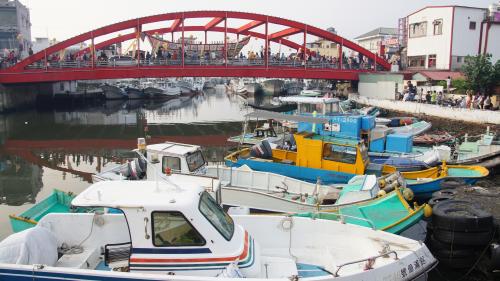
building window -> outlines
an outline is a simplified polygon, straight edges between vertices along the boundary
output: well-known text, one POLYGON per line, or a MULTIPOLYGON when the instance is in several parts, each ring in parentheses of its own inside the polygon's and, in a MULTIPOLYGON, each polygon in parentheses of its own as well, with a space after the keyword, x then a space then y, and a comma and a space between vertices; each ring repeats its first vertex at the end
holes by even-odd
POLYGON ((410 38, 421 37, 426 36, 427 32, 427 22, 420 22, 418 23, 414 23, 409 25, 409 36, 410 38))
POLYGON ((409 67, 420 68, 424 68, 425 66, 425 56, 415 56, 411 57, 408 57, 408 63, 409 67))
POLYGON ((470 21, 469 24, 469 29, 472 30, 476 30, 476 22, 474 21, 470 21))
POLYGON ((457 56, 457 63, 462 63, 463 59, 463 57, 461 56, 457 56))
POLYGON ((433 55, 428 55, 428 68, 435 68, 436 66, 436 56, 435 54, 433 55))
POLYGON ((153 241, 154 246, 159 247, 186 246, 201 246, 205 245, 205 239, 200 234, 189 222, 182 213, 175 211, 171 211, 167 212, 153 212, 152 215, 153 241))
POLYGON ((438 19, 433 21, 433 34, 436 35, 441 35, 442 33, 443 20, 442 19, 438 19))

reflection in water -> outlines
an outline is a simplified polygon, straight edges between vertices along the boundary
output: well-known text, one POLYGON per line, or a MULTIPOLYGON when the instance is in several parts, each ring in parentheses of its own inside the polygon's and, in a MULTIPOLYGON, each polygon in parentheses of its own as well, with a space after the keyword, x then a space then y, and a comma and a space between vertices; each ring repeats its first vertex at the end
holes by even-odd
POLYGON ((42 180, 41 180, 43 171, 40 166, 30 164, 30 163, 18 156, 4 155, 0 155, 0 203, 15 206, 19 206, 28 203, 34 203, 37 195, 42 187, 42 180))
POLYGON ((19 213, 30 207, 33 203, 38 202, 50 194, 53 188, 79 193, 90 184, 92 173, 99 172, 121 161, 123 153, 134 148, 138 137, 147 137, 148 143, 156 143, 168 140, 201 145, 208 162, 221 161, 231 147, 226 141, 228 137, 240 133, 243 116, 248 110, 244 107, 241 98, 212 89, 199 95, 164 101, 113 101, 102 104, 90 104, 70 109, 59 108, 53 111, 28 111, 4 115, 0 115, 0 240, 11 232, 7 214, 19 213))

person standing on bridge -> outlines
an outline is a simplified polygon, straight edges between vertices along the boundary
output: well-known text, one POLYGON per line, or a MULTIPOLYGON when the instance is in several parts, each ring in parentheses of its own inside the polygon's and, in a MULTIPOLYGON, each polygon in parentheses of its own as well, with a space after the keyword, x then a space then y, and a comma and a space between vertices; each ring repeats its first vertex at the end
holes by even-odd
POLYGON ((33 51, 31 46, 30 46, 28 51, 28 55, 31 56, 33 55, 33 51))

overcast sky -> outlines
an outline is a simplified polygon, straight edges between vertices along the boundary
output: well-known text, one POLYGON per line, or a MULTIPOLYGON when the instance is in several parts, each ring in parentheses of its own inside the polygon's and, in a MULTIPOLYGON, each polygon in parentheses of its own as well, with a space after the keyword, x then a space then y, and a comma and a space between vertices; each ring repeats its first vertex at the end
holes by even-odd
POLYGON ((174 0, 146 0, 140 1, 118 0, 20 0, 30 8, 32 27, 32 37, 48 37, 63 40, 98 27, 133 18, 150 15, 178 11, 203 10, 228 10, 261 13, 296 20, 322 28, 335 27, 340 35, 350 39, 378 27, 397 27, 398 19, 425 6, 432 5, 460 5, 480 7, 487 7, 494 0, 450 0, 446 1, 438 0, 431 1, 421 0, 316 0, 174 0))

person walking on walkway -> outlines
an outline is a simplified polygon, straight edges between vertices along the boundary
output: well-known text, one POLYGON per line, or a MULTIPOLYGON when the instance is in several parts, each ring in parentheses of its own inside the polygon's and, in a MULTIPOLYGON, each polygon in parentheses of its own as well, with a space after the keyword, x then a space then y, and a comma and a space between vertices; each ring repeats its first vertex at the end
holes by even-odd
POLYGON ((433 91, 431 97, 431 102, 432 104, 436 104, 437 98, 437 92, 435 91, 433 91))
POLYGON ((466 107, 467 109, 471 109, 472 105, 472 93, 469 91, 468 90, 466 101, 466 107))
POLYGON ((418 95, 417 102, 419 103, 423 102, 422 99, 422 98, 424 95, 424 90, 425 89, 421 88, 418 95))
POLYGON ((442 105, 443 101, 443 93, 444 92, 440 91, 437 96, 437 103, 438 105, 442 105))
POLYGON ((492 106, 491 99, 490 95, 487 95, 484 101, 484 109, 489 110, 490 110, 492 106))

